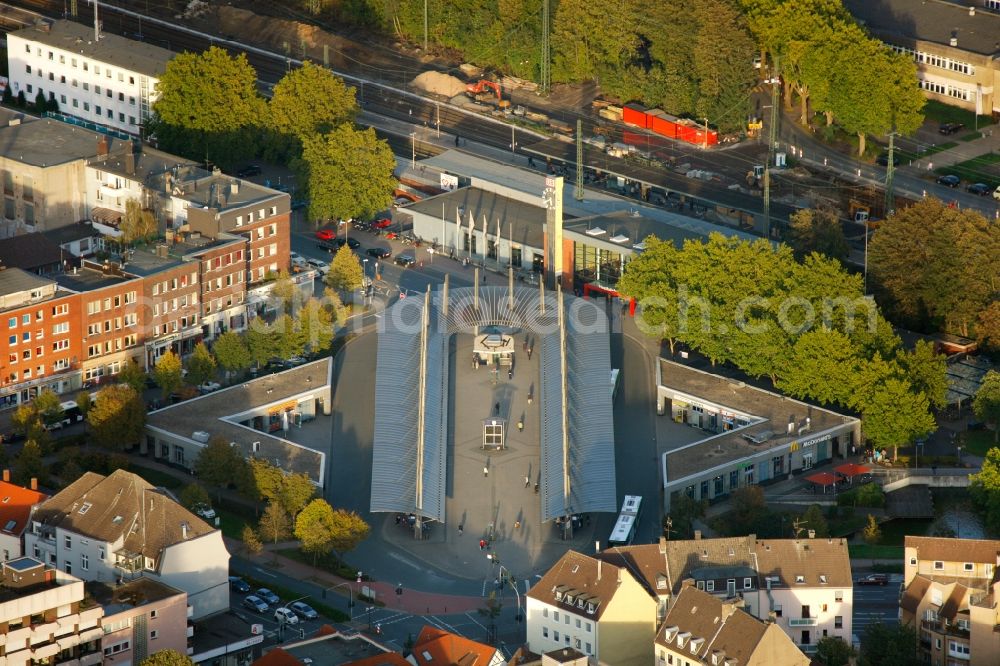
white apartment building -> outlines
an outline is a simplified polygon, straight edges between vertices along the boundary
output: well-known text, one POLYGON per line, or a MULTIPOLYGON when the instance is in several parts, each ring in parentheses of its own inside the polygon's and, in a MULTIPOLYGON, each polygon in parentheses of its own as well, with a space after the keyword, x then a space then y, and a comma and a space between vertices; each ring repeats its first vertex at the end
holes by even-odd
POLYGON ((94 666, 104 663, 101 649, 103 608, 85 595, 83 580, 66 573, 50 568, 34 558, 23 557, 3 563, 0 569, 0 644, 3 653, 0 661, 7 666, 23 666, 46 663, 76 664, 80 666, 94 666))
POLYGON ((25 535, 25 551, 50 565, 89 581, 113 583, 145 576, 187 593, 194 620, 229 609, 229 557, 221 533, 134 474, 118 469, 109 476, 88 472, 32 511, 30 531, 25 535))
POLYGON ((134 135, 139 135, 157 97, 156 87, 168 61, 175 55, 172 51, 104 32, 96 41, 93 28, 68 20, 48 21, 12 32, 7 37, 8 63, 11 92, 15 97, 22 92, 27 101, 33 102, 40 91, 48 99, 58 102, 59 112, 134 135))

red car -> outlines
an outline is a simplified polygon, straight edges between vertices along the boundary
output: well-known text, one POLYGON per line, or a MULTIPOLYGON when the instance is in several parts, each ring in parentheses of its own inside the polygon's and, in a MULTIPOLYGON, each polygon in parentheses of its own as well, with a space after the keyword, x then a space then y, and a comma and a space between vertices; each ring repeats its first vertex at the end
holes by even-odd
POLYGON ((384 218, 376 220, 373 224, 373 227, 377 229, 384 229, 389 227, 392 223, 391 218, 384 218))
POLYGON ((320 229, 316 231, 315 235, 318 240, 325 241, 330 241, 334 240, 336 234, 334 230, 328 229, 320 229))

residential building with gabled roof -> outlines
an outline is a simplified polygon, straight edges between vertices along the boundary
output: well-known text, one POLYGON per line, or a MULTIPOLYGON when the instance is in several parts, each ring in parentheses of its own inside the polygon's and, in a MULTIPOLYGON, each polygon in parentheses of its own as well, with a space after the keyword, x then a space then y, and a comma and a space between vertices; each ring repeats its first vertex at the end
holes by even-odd
POLYGON ((424 626, 415 642, 411 651, 411 659, 418 666, 503 666, 506 662, 501 652, 495 647, 474 641, 465 637, 430 626, 424 626))
POLYGON ((35 488, 27 488, 11 483, 9 470, 3 470, 3 479, 0 483, 0 558, 4 561, 16 559, 23 555, 23 536, 28 525, 32 508, 49 497, 35 488))
POLYGON ((906 536, 904 542, 904 588, 899 602, 901 623, 913 626, 918 636, 918 652, 927 663, 944 666, 951 663, 991 664, 1000 663, 1000 579, 997 569, 1000 564, 1000 541, 994 540, 906 536))
POLYGON ((741 609, 742 603, 738 598, 723 600, 686 584, 679 594, 656 636, 654 647, 657 666, 689 666, 693 664, 709 664, 713 666, 756 666, 760 665, 807 666, 811 661, 774 623, 760 621, 741 609))
POLYGON ((527 638, 528 649, 539 654, 565 647, 570 647, 611 666, 649 663, 649 647, 655 635, 656 623, 656 603, 636 578, 625 568, 573 551, 567 551, 526 594, 527 638))
POLYGON ((187 593, 194 620, 229 608, 228 554, 219 530, 212 527, 140 477, 124 470, 117 470, 107 476, 88 472, 32 511, 30 531, 25 535, 25 549, 35 557, 87 581, 114 582, 146 576, 187 593))

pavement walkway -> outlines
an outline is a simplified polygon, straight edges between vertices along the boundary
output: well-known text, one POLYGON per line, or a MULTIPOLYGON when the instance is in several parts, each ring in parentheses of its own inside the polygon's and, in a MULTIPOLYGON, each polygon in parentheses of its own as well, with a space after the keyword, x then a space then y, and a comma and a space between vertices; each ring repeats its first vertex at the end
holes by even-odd
POLYGON ((911 168, 919 170, 931 170, 964 162, 988 153, 1000 152, 1000 132, 997 132, 995 126, 990 126, 979 132, 979 138, 968 141, 963 141, 958 138, 968 134, 968 130, 964 130, 953 136, 938 136, 938 143, 958 143, 954 147, 935 153, 912 163, 911 168))

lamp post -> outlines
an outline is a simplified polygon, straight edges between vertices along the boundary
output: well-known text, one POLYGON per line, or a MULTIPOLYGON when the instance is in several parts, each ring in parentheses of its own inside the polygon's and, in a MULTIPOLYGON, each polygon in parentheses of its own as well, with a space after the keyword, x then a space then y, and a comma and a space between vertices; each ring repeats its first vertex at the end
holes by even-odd
POLYGON ((333 590, 342 587, 346 587, 349 592, 349 600, 348 604, 350 620, 353 620, 354 592, 350 582, 341 582, 323 590, 322 596, 325 600, 327 591, 333 590))
POLYGON ((517 613, 515 619, 516 622, 520 622, 522 617, 520 595, 516 585, 508 569, 507 569, 500 563, 498 558, 492 553, 487 554, 487 559, 490 560, 499 567, 501 584, 502 584, 504 573, 506 571, 507 578, 513 591, 515 592, 517 605, 517 613))
POLYGON ((415 168, 415 136, 416 132, 411 132, 409 135, 411 139, 411 170, 415 168))

